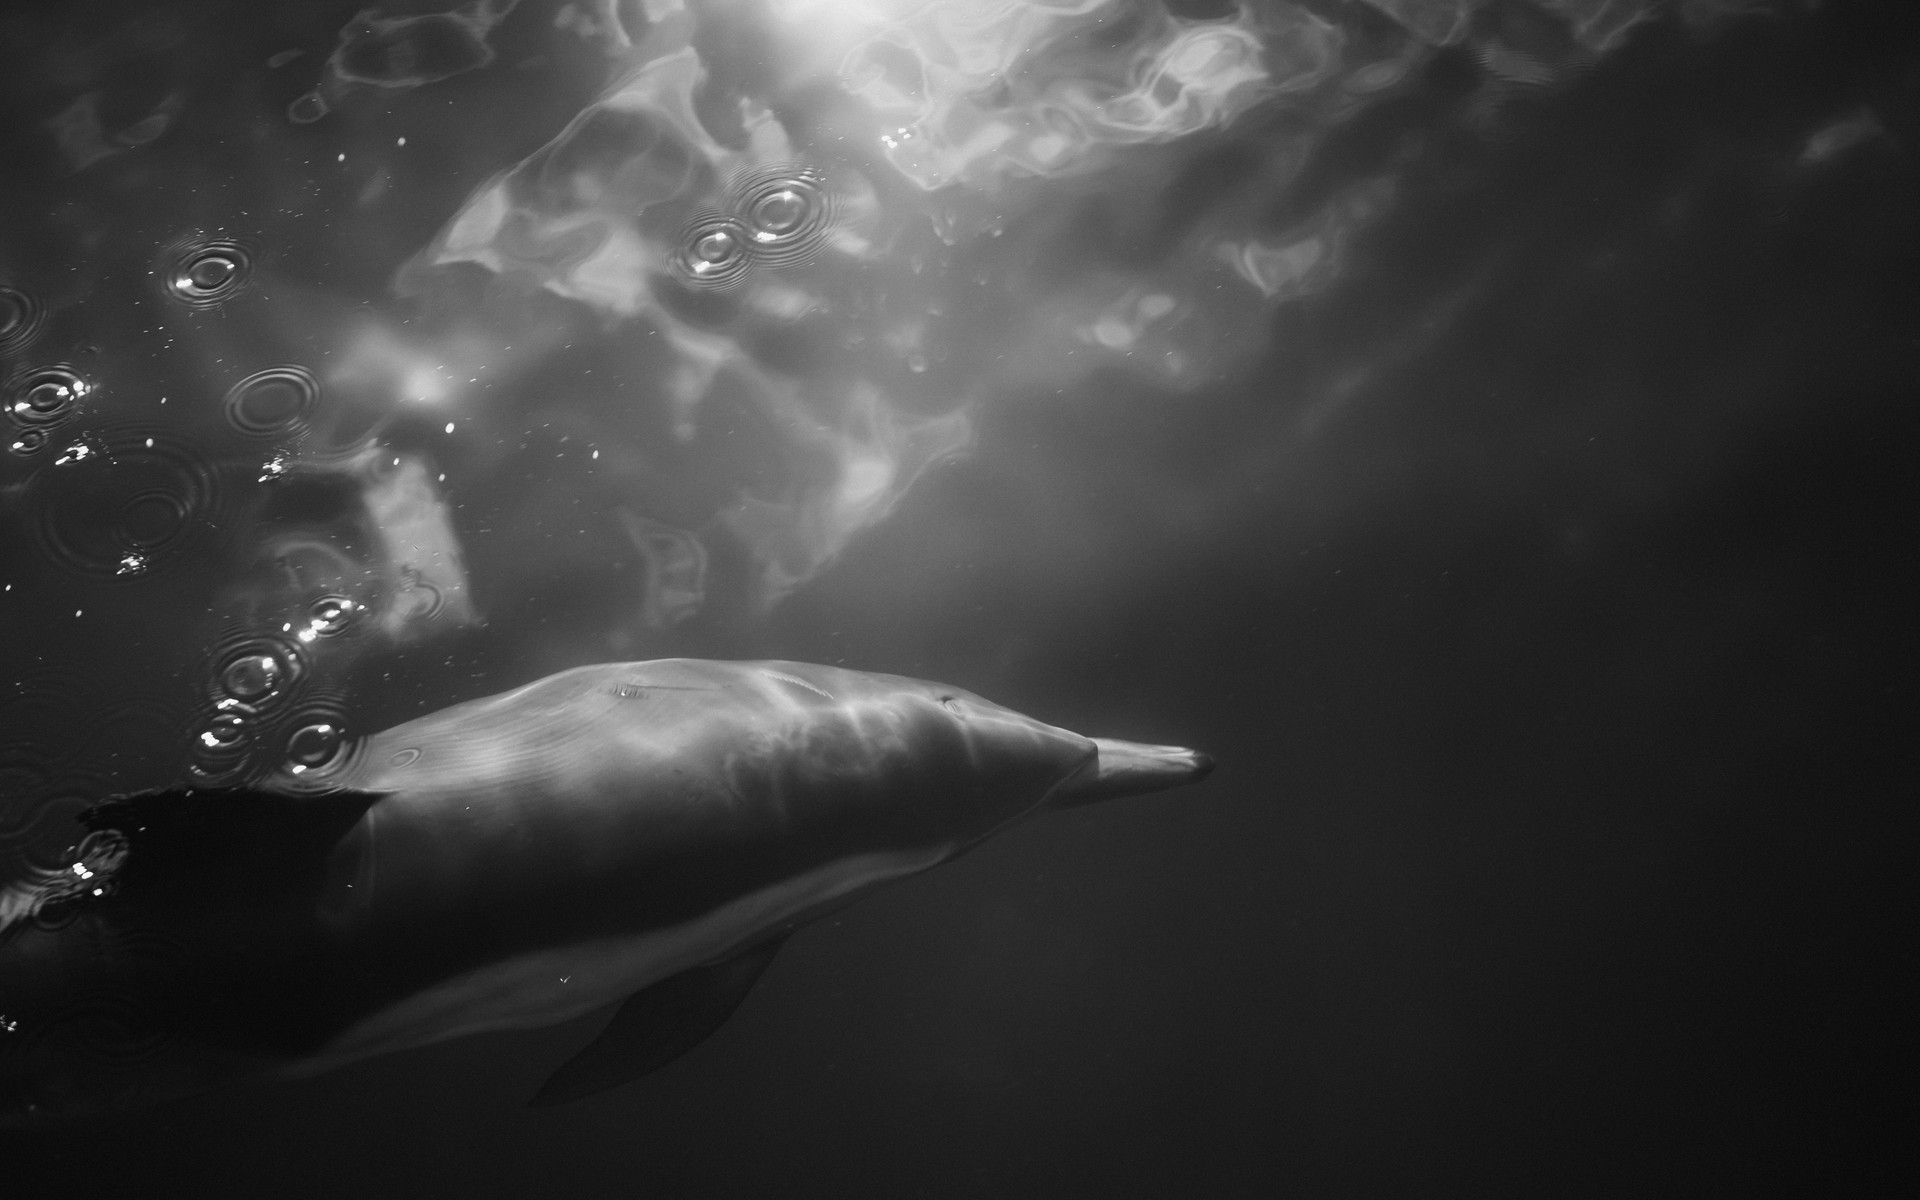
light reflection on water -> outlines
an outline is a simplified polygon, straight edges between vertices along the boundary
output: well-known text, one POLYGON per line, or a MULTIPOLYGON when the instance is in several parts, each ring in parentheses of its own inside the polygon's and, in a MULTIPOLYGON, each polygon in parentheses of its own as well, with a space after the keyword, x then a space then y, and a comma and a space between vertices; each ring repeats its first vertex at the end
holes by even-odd
MULTIPOLYGON (((1498 146, 1526 114, 1571 95, 1643 36, 1710 41, 1793 7, 1747 0, 1357 0, 1353 3, 908 0, 474 0, 213 23, 187 5, 137 5, 91 28, 36 14, 4 18, 22 179, 0 242, 0 502, 7 506, 0 600, 22 711, 1 733, 0 876, 58 870, 38 810, 178 777, 224 783, 325 766, 375 724, 579 661, 765 651, 781 613, 972 456, 1024 463, 1031 478, 1100 478, 1102 438, 1135 443, 1115 508, 1203 538, 1268 478, 1301 467, 1317 440, 1452 334, 1505 263, 1463 266, 1390 337, 1282 392, 1208 468, 1175 463, 1182 434, 1223 418, 1370 267, 1368 237, 1407 211, 1458 137, 1498 146), (1034 449, 1048 421, 1073 422, 1071 461, 1034 449), (102 753, 102 703, 110 692, 127 747, 102 753)), ((1758 155, 1784 210, 1846 164, 1891 145, 1890 122, 1851 95, 1758 155)), ((1130 534, 1035 505, 1019 527, 955 533, 1033 546, 1008 594, 1069 592, 1097 619, 1108 598, 1074 564, 1130 534)), ((969 568, 960 544, 885 544, 913 568, 865 565, 873 609, 891 614, 969 568)), ((1381 459, 1342 485, 1385 493, 1411 473, 1381 459)), ((1044 635, 1014 628, 990 637, 1002 671, 1044 635)), ((1663 219, 1682 224, 1691 198, 1679 188, 1663 219)))
MULTIPOLYGON (((1397 96, 1441 48, 1468 43, 1489 66, 1491 87, 1547 87, 1613 50, 1652 6, 1561 0, 1480 20, 1467 0, 1378 0, 1387 25, 1285 4, 1130 5, 1098 0, 1047 2, 560 5, 536 22, 510 0, 477 0, 442 12, 363 12, 340 28, 327 55, 308 45, 257 55, 162 14, 141 15, 96 44, 68 31, 56 57, 85 91, 45 127, 67 175, 83 186, 154 174, 191 182, 207 145, 229 134, 210 113, 184 125, 178 109, 200 70, 242 70, 265 92, 310 80, 281 131, 250 112, 265 203, 226 205, 170 232, 165 202, 94 250, 146 257, 162 303, 108 346, 73 297, 7 283, 4 337, 18 367, 15 454, 53 462, 54 429, 84 410, 98 421, 133 412, 207 430, 209 387, 224 391, 229 429, 280 443, 260 464, 241 525, 275 509, 290 474, 343 473, 342 515, 252 539, 266 558, 291 537, 333 542, 366 580, 409 578, 425 609, 388 581, 374 624, 397 637, 425 610, 444 628, 487 621, 465 576, 461 539, 487 542, 498 619, 510 623, 540 579, 586 558, 620 562, 641 599, 595 634, 626 654, 709 606, 764 613, 888 515, 930 466, 968 453, 983 412, 1120 371, 1175 393, 1221 384, 1263 352, 1267 315, 1338 281, 1351 239, 1395 206, 1395 163, 1380 164, 1275 217, 1274 206, 1327 133, 1397 96), (500 165, 437 218, 400 179, 451 150, 446 110, 502 72, 550 70, 558 62, 603 84, 530 153, 500 165), (1230 126, 1258 157, 1251 173, 1168 211, 1164 189, 1216 155, 1230 126), (54 397, 47 361, 78 337, 110 366, 54 397), (511 516, 454 522, 526 479, 511 516), (127 62, 165 60, 165 83, 127 90, 127 62), (426 236, 356 238, 402 220, 426 236), (721 550, 731 572, 687 569, 721 550), (59 333, 33 351, 52 302, 59 333), (335 281, 349 255, 364 285, 335 281)), ((171 569, 147 547, 111 556, 145 576, 171 569)), ((257 581, 217 603, 230 617, 262 606, 257 581)), ((1742 7, 1690 4, 1685 18, 1704 23, 1742 7)), ((230 461, 215 438, 200 441, 217 475, 230 461)))

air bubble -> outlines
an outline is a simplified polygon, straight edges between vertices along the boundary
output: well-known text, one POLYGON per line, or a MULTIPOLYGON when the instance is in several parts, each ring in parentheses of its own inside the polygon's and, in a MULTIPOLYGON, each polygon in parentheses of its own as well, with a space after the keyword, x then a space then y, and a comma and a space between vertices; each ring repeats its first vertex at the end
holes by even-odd
POLYGON ((759 198, 747 216, 756 239, 766 239, 786 235, 800 226, 805 215, 805 203, 798 192, 783 188, 759 198))
POLYGON ((0 354, 12 354, 28 345, 38 334, 45 321, 45 309, 30 293, 5 285, 0 285, 0 354))
POLYGON ((69 856, 72 860, 69 870, 80 879, 92 880, 101 877, 111 877, 123 867, 130 853, 130 843, 123 833, 111 829, 90 831, 72 851, 69 856))
POLYGON ((251 654, 241 656, 228 664, 221 673, 220 687, 229 695, 243 701, 257 700, 271 692, 281 680, 282 672, 278 663, 271 655, 251 654))
MULTIPOLYGON (((79 906, 116 890, 117 877, 129 857, 130 845, 125 835, 113 829, 98 829, 85 835, 78 844, 69 843, 56 854, 45 855, 32 852, 39 847, 15 846, 8 849, 27 851, 20 864, 9 864, 15 887, 27 902, 22 911, 11 914, 47 931, 59 931, 79 915, 79 906)), ((76 812, 59 812, 59 824, 69 829, 76 812)), ((50 815, 67 806, 57 804, 41 808, 50 815)))
POLYGON ((82 436, 67 446, 53 461, 54 466, 67 466, 97 458, 106 453, 102 444, 92 437, 82 436))
POLYGON ((310 372, 295 364, 260 371, 236 383, 225 396, 225 412, 230 425, 243 434, 255 437, 281 437, 304 429, 305 421, 319 397, 319 384, 310 372))
POLYGON ((202 727, 195 740, 199 749, 217 754, 241 751, 249 741, 247 721, 242 714, 232 712, 216 713, 202 727))
POLYGON ((299 728, 289 737, 286 750, 288 769, 296 774, 323 768, 332 763, 338 755, 344 740, 340 728, 331 722, 318 722, 299 728))
POLYGON ((697 215, 683 230, 671 261, 672 270, 681 281, 695 287, 714 289, 729 287, 741 281, 753 265, 748 247, 749 235, 745 226, 733 216, 710 212, 697 215))
POLYGON ((203 698, 190 746, 190 768, 199 782, 223 785, 260 777, 272 770, 284 748, 286 731, 322 722, 338 722, 332 707, 302 697, 309 690, 311 662, 297 638, 279 633, 233 631, 214 644, 206 655, 210 665, 201 685, 203 698))
POLYGON ((194 290, 202 293, 216 291, 232 282, 238 271, 238 266, 231 258, 218 254, 210 254, 188 264, 183 273, 185 284, 194 290))
POLYGON ((310 124, 316 122, 329 113, 330 106, 324 97, 317 89, 306 93, 297 98, 288 105, 287 112, 288 119, 296 124, 310 124))
POLYGON ((9 444, 10 451, 16 455, 25 456, 35 453, 44 447, 47 441, 46 433, 38 430, 29 429, 18 434, 9 444))
POLYGON ((360 606, 353 600, 344 596, 328 595, 313 602, 309 609, 309 628, 313 634, 322 637, 332 637, 344 632, 354 620, 360 611, 360 606))
POLYGON ((239 634, 218 642, 209 656, 214 663, 208 697, 216 710, 231 710, 237 703, 252 713, 268 712, 277 702, 284 701, 305 676, 307 664, 304 653, 295 642, 277 635, 255 635, 239 634))
POLYGON ((191 235, 176 242, 167 249, 157 269, 164 291, 171 298, 195 308, 218 307, 246 288, 252 278, 256 255, 252 247, 243 241, 191 235))
POLYGON ((63 423, 72 416, 80 400, 92 391, 92 384, 67 364, 53 364, 22 372, 9 382, 6 389, 5 408, 21 426, 50 429, 63 423))
POLYGON ((334 699, 322 698, 304 705, 283 727, 292 731, 278 745, 276 785, 297 790, 325 790, 335 786, 341 775, 355 771, 364 760, 367 743, 365 739, 349 738, 346 734, 347 719, 344 707, 334 699))
POLYGON ((770 267, 787 267, 807 262, 819 252, 832 230, 837 204, 822 175, 805 166, 788 165, 754 169, 735 179, 728 192, 727 210, 736 215, 747 231, 751 253, 757 263, 770 267))
POLYGON ((216 252, 210 252, 185 264, 174 281, 174 288, 184 294, 190 294, 197 298, 218 293, 234 284, 240 272, 239 264, 232 257, 216 252))

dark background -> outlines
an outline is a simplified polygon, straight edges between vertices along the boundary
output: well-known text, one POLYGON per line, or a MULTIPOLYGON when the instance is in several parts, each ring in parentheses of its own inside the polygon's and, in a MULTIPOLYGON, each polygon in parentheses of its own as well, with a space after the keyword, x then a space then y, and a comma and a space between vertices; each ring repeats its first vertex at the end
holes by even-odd
MULTIPOLYGON (((892 516, 763 621, 695 629, 679 651, 828 661, 947 679, 1064 726, 1204 747, 1221 765, 1201 788, 1046 817, 795 937, 738 1016, 706 1046, 657 1076, 573 1107, 520 1107, 591 1025, 449 1043, 305 1082, 238 1089, 71 1131, 0 1134, 0 1178, 9 1196, 116 1187, 272 1196, 634 1194, 670 1196, 1875 1195, 1911 1179, 1911 894, 1915 827, 1913 593, 1920 323, 1915 23, 1904 4, 1834 3, 1697 30, 1649 24, 1578 78, 1468 122, 1487 92, 1464 49, 1435 52, 1409 91, 1317 141, 1301 192, 1397 163, 1396 206, 1357 236, 1333 285, 1272 315, 1257 362, 1196 398, 1120 375, 982 414, 977 451, 923 478, 892 516), (1794 165, 1811 132, 1865 108, 1878 130, 1832 160, 1794 165)), ((0 607, 1 660, 20 681, 57 656, 59 688, 119 702, 115 676, 165 678, 195 661, 165 605, 197 602, 186 581, 154 596, 106 595, 100 631, 72 634, 58 589, 0 607)), ((133 201, 35 177, 31 132, 14 129, 4 208, 17 232, 41 206, 106 214, 133 201)), ((441 702, 519 681, 483 673, 512 654, 474 647, 441 702)), ((15 578, 45 580, 18 521, 0 544, 15 578)), ((0 246, 17 276, 44 251, 10 231, 0 246)), ((1200 155, 1180 168, 1200 179, 1232 165, 1200 155)), ((341 13, 304 13, 324 46, 341 13)), ((32 735, 70 747, 88 739, 64 726, 32 735)), ((381 230, 404 255, 425 233, 381 230)), ((10 721, 47 710, 20 691, 10 721)))

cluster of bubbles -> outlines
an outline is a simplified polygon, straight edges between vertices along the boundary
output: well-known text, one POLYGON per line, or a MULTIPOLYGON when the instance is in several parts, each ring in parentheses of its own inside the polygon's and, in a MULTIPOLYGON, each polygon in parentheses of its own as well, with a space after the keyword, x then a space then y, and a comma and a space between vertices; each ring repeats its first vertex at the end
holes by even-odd
POLYGON ((688 221, 676 243, 671 262, 675 276, 693 287, 720 289, 739 283, 754 267, 779 268, 804 264, 820 252, 833 228, 837 203, 823 176, 810 167, 789 165, 754 169, 740 175, 728 189, 722 208, 701 212, 688 221))
POLYGON ((347 633, 363 610, 355 600, 330 593, 309 603, 300 626, 288 621, 277 634, 238 633, 223 639, 215 646, 191 740, 190 768, 197 781, 210 785, 239 783, 276 770, 294 778, 330 776, 350 758, 341 706, 327 697, 309 695, 315 642, 347 633))
POLYGON ((245 240, 192 235, 174 242, 164 250, 155 273, 165 294, 172 299, 194 308, 217 308, 245 289, 251 281, 257 254, 245 240))
MULTIPOLYGON (((41 362, 0 377, 0 410, 4 410, 6 446, 17 457, 40 457, 44 466, 26 490, 32 531, 49 560, 85 576, 139 576, 233 524, 231 507, 244 501, 224 494, 220 474, 202 452, 158 430, 90 430, 55 440, 61 429, 84 414, 101 383, 66 362, 41 362)), ((251 286, 257 259, 253 247, 243 239, 191 233, 168 244, 156 258, 153 273, 163 297, 190 310, 214 310, 251 286)), ((303 434, 322 391, 312 372, 296 364, 261 370, 235 383, 224 396, 223 411, 230 428, 246 438, 295 441, 303 434)), ((0 352, 12 355, 30 346, 45 324, 46 308, 29 290, 0 284, 0 352)))
MULTIPOLYGON (((47 332, 50 313, 45 297, 27 286, 0 281, 0 434, 15 456, 34 460, 17 490, 27 529, 43 559, 85 579, 142 577, 161 569, 186 570, 228 532, 240 527, 249 496, 235 493, 236 476, 203 449, 157 428, 98 418, 97 396, 108 382, 74 365, 33 355, 47 332)), ((317 681, 316 655, 322 642, 365 624, 363 602, 326 588, 306 592, 296 609, 227 636, 213 648, 188 723, 190 772, 198 783, 230 785, 275 774, 300 785, 323 786, 354 754, 342 708, 317 681)), ((190 313, 216 311, 255 285, 260 255, 248 240, 195 231, 164 245, 151 261, 151 286, 170 307, 190 313)), ((322 387, 310 369, 283 363, 255 371, 213 396, 227 427, 245 440, 273 442, 280 471, 270 468, 261 483, 277 477, 322 400, 322 387)), ((125 851, 116 833, 98 832, 59 855, 40 855, 26 864, 53 900, 104 894, 125 851)), ((441 602, 437 591, 424 584, 404 592, 408 602, 431 610, 441 602)), ((160 726, 182 732, 178 711, 171 711, 160 726)), ((45 914, 57 919, 64 905, 51 902, 45 914)))
POLYGON ((33 455, 46 446, 51 435, 74 416, 81 400, 93 391, 93 384, 70 365, 55 362, 16 373, 5 385, 4 407, 14 426, 8 448, 16 455, 33 455))

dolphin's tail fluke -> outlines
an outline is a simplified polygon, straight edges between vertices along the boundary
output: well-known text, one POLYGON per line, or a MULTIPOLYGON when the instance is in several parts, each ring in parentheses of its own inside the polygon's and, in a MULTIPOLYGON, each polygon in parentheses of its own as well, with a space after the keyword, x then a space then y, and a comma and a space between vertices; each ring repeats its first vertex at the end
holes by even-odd
POLYGON ((1201 780, 1213 770, 1213 761, 1207 754, 1181 747, 1144 744, 1116 739, 1090 738, 1098 752, 1077 771, 1054 788, 1047 801, 1048 808, 1068 808, 1118 797, 1158 791, 1201 780))

